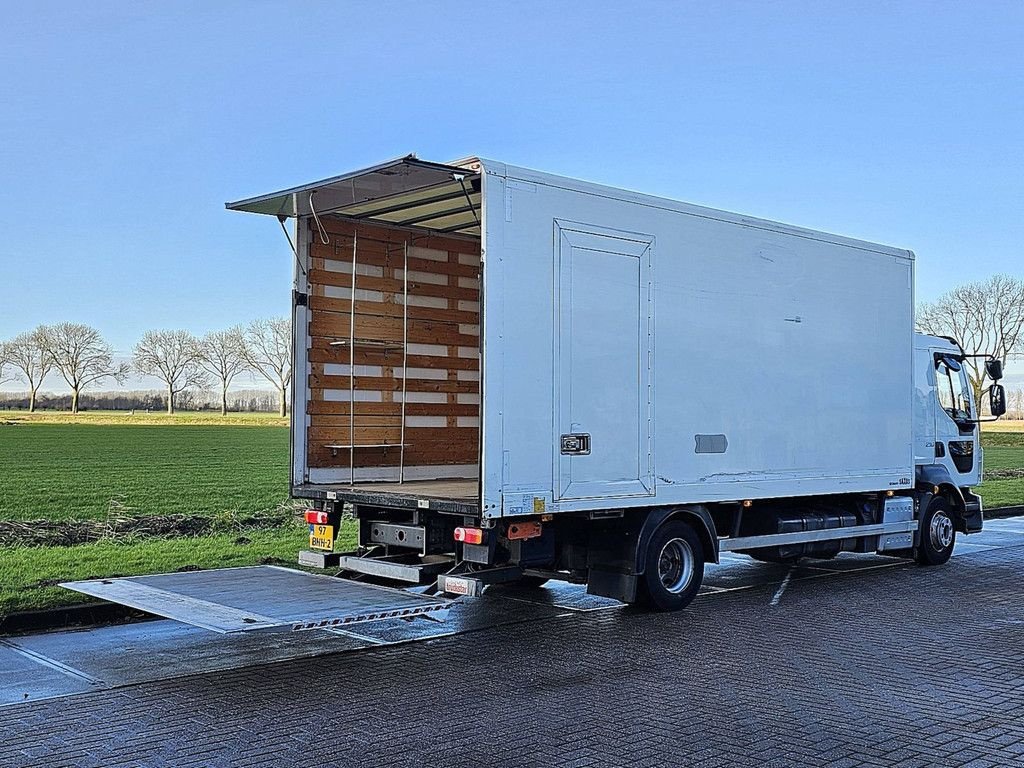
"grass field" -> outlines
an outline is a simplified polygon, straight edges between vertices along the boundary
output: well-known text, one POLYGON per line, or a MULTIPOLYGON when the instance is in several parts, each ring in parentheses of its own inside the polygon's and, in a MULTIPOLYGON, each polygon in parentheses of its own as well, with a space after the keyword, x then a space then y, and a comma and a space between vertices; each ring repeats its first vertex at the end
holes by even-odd
POLYGON ((275 560, 293 563, 297 552, 305 543, 307 527, 296 522, 275 529, 173 539, 155 539, 119 542, 106 541, 69 547, 16 547, 0 556, 0 617, 5 613, 89 601, 87 597, 56 586, 60 581, 164 572, 196 567, 201 568, 247 565, 275 560))
POLYGON ((989 479, 985 480, 979 488, 985 507, 990 508, 1005 506, 1024 505, 1024 422, 996 422, 991 425, 987 425, 983 433, 984 466, 985 474, 989 479))
POLYGON ((279 427, 198 426, 183 424, 156 426, 34 423, 0 428, 0 519, 10 520, 103 518, 111 514, 152 515, 237 513, 263 511, 275 508, 287 499, 288 429, 279 427))
POLYGON ((1001 432, 1024 432, 1024 420, 1017 420, 1004 418, 997 421, 984 424, 983 429, 983 433, 1001 432))
POLYGON ((163 426, 167 425, 270 426, 288 427, 289 420, 274 413, 254 413, 230 412, 223 416, 216 412, 180 412, 170 415, 160 411, 150 412, 138 411, 131 413, 124 411, 91 411, 74 414, 64 411, 42 411, 32 412, 0 409, 0 425, 23 424, 125 425, 140 425, 163 426))
MULTIPOLYGON (((0 546, 0 617, 15 611, 72 604, 90 599, 54 586, 60 581, 195 568, 244 565, 276 560, 294 563, 297 551, 304 546, 307 531, 288 501, 288 432, 285 420, 266 414, 135 414, 94 412, 81 414, 0 412, 0 542, 14 540, 10 546, 0 546), (57 530, 82 528, 87 542, 69 546, 26 545, 17 538, 42 527, 32 521, 57 521, 57 530), (173 535, 175 526, 186 524, 201 535, 173 535), (153 534, 155 520, 166 526, 160 535, 153 534)), ((992 476, 980 488, 986 507, 1024 504, 1024 422, 988 425, 983 434, 986 470, 992 476)), ((341 531, 339 548, 352 548, 355 543, 352 525, 341 531)))
MULTIPOLYGON (((293 562, 308 533, 288 502, 288 421, 266 414, 135 414, 93 412, 80 414, 0 412, 0 528, 35 530, 32 521, 60 521, 58 528, 88 527, 90 534, 109 526, 139 523, 142 533, 101 535, 99 540, 72 546, 0 546, 0 617, 14 611, 72 604, 90 599, 53 586, 59 581, 194 568, 254 564, 270 559, 293 562), (208 517, 210 532, 197 536, 149 536, 144 532, 147 523, 158 519, 171 528, 183 521, 194 527, 208 517)), ((353 531, 343 530, 341 546, 354 546, 353 531)))

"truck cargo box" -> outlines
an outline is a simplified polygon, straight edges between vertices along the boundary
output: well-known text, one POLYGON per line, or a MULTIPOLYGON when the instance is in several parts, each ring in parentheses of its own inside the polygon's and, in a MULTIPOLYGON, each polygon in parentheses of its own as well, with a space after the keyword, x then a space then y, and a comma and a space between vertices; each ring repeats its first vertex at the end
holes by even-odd
POLYGON ((230 208, 295 219, 294 361, 292 483, 293 495, 492 517, 911 488, 914 479, 912 421, 913 254, 908 251, 601 186, 476 158, 449 164, 428 163, 410 156, 346 175, 231 204, 230 208))

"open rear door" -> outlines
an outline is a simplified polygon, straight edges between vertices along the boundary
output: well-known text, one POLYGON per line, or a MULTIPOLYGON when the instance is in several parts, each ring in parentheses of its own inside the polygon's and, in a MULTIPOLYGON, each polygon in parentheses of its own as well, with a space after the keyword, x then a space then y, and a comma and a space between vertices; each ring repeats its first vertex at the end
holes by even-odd
POLYGON ((334 214, 387 226, 414 226, 425 232, 470 235, 480 235, 480 197, 478 184, 474 184, 480 163, 471 158, 456 164, 432 163, 409 155, 353 172, 226 204, 226 209, 289 218, 334 214))
POLYGON ((61 583, 64 588, 220 633, 278 629, 325 629, 369 621, 437 614, 449 607, 449 600, 275 566, 246 567, 61 583))

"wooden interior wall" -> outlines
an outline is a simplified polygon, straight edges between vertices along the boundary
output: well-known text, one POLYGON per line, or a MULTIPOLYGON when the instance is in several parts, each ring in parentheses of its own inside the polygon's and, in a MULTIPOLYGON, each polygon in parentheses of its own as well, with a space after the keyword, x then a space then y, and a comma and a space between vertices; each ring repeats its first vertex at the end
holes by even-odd
POLYGON ((404 466, 473 465, 479 460, 479 241, 429 235, 323 217, 322 222, 331 243, 323 245, 315 226, 310 236, 310 347, 308 455, 310 467, 347 469, 350 465, 349 449, 327 447, 386 443, 395 447, 354 448, 354 467, 394 467, 396 478, 402 437, 403 252, 408 239, 408 343, 404 466), (353 325, 351 318, 353 238, 356 242, 356 289, 353 325), (353 348, 355 375, 349 382, 350 326, 357 341, 353 348), (359 340, 395 344, 387 348, 359 344, 359 340), (350 433, 350 408, 354 408, 354 442, 350 433), (350 382, 356 394, 354 404, 350 402, 350 382))

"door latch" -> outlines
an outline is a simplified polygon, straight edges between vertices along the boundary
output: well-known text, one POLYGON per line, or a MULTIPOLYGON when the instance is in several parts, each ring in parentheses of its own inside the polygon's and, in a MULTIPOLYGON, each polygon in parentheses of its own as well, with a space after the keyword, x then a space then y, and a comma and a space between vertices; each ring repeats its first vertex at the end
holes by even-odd
POLYGON ((589 455, 591 452, 591 438, 589 434, 583 433, 561 434, 560 442, 561 454, 566 455, 589 455))

